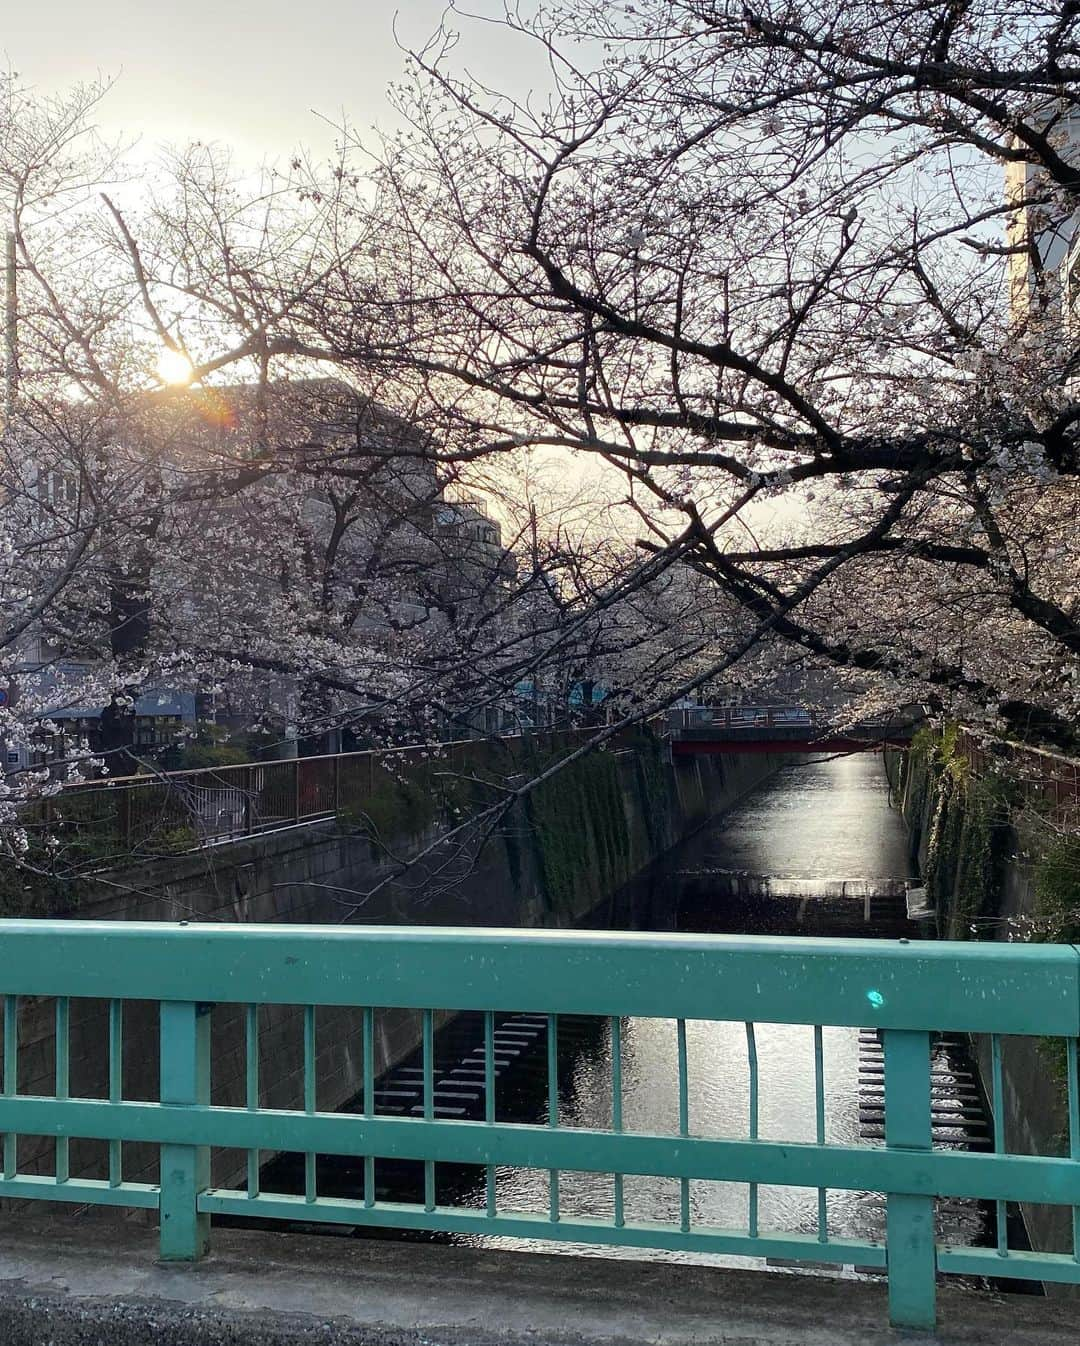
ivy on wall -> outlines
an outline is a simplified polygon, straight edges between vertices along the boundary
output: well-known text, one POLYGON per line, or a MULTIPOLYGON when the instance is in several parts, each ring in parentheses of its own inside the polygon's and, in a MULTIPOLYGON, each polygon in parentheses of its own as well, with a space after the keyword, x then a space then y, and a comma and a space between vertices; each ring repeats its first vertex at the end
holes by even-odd
POLYGON ((188 812, 165 790, 149 784, 141 789, 138 808, 128 820, 126 832, 120 830, 114 793, 103 791, 74 791, 49 801, 47 821, 41 812, 27 824, 28 845, 17 863, 7 856, 0 859, 0 917, 58 917, 72 914, 81 907, 94 874, 137 860, 178 855, 199 845, 188 812))
POLYGON ((342 796, 351 800, 339 810, 340 822, 368 837, 374 851, 402 838, 418 836, 439 821, 454 825, 496 801, 505 786, 507 774, 523 767, 521 761, 501 743, 477 740, 468 744, 462 760, 438 750, 400 763, 365 763, 361 780, 342 784, 342 796))
POLYGON ((950 725, 939 731, 924 729, 914 736, 904 768, 904 817, 917 837, 926 828, 923 878, 929 898, 938 913, 938 934, 947 939, 969 939, 990 931, 998 913, 1006 859, 1013 847, 1011 820, 1015 789, 1006 774, 975 774, 961 748, 958 727, 950 725))
POLYGON ((633 742, 639 795, 646 833, 652 854, 659 854, 673 842, 672 817, 675 802, 673 792, 673 774, 662 741, 652 734, 642 734, 633 742))
POLYGON ((1080 943, 1080 834, 1059 834, 1049 845, 1036 863, 1034 874, 1034 889, 1038 915, 1048 937, 1058 942, 1080 943))
MULTIPOLYGON (((915 842, 924 851, 923 878, 938 915, 938 934, 953 939, 1001 937, 1004 927, 1008 862, 1023 853, 1032 860, 1029 910, 1009 917, 1008 937, 1055 942, 1080 942, 1080 834, 1055 830, 1040 791, 1019 779, 1005 747, 996 767, 974 773, 955 725, 941 730, 924 729, 914 737, 904 761, 901 781, 903 813, 915 842)), ((1065 1041, 1059 1038, 1038 1039, 1036 1061, 1030 1061, 1031 1045, 1015 1047, 1029 1080, 1044 1076, 1049 1087, 1021 1105, 1033 1130, 1052 1153, 1067 1134, 1067 1066, 1065 1041)), ((1021 864, 1011 870, 1022 881, 1025 873, 1021 864)))
POLYGON ((611 752, 597 752, 579 760, 528 795, 527 814, 531 824, 543 886, 552 911, 568 914, 598 899, 629 877, 630 838, 617 760, 611 752))
POLYGON ((374 844, 387 844, 391 839, 421 833, 436 820, 440 812, 441 799, 430 778, 430 771, 419 772, 413 767, 408 774, 396 774, 380 769, 376 772, 371 788, 358 803, 342 808, 340 818, 345 825, 359 830, 374 844))
MULTIPOLYGON (((513 883, 522 883, 531 867, 537 873, 550 910, 563 914, 581 912, 629 879, 636 864, 670 845, 674 784, 661 741, 646 731, 619 743, 633 752, 624 774, 614 753, 600 750, 580 758, 534 791, 504 821, 500 830, 513 883), (628 816, 635 819, 633 838, 628 817, 627 785, 639 796, 628 816)), ((568 750, 553 735, 528 739, 512 747, 478 742, 458 751, 459 761, 438 753, 419 755, 395 764, 344 763, 339 785, 343 801, 338 821, 349 831, 367 838, 374 855, 441 824, 453 826, 500 799, 513 775, 538 775, 568 750)), ((85 884, 93 884, 94 873, 135 857, 118 844, 115 803, 99 818, 96 812, 104 791, 71 796, 56 807, 52 845, 63 847, 64 876, 48 874, 43 853, 40 866, 0 866, 0 915, 60 915, 78 909, 85 884)), ((167 799, 152 811, 153 829, 144 837, 140 819, 138 859, 172 855, 195 848, 199 841, 184 810, 167 799)))
MULTIPOLYGON (((524 806, 525 836, 520 813, 507 819, 500 830, 511 875, 517 884, 524 876, 529 845, 549 910, 565 915, 583 910, 631 877, 632 843, 619 764, 613 752, 601 751, 583 757, 528 794, 524 806)), ((394 839, 417 835, 440 820, 453 824, 495 801, 506 782, 507 770, 535 776, 555 762, 559 754, 536 739, 520 744, 512 760, 481 762, 471 753, 467 776, 457 773, 437 759, 412 763, 395 775, 380 768, 358 804, 342 812, 342 821, 368 837, 374 850, 394 839)), ((659 740, 647 732, 624 744, 633 750, 640 809, 650 849, 661 850, 667 845, 672 805, 670 776, 659 740)))

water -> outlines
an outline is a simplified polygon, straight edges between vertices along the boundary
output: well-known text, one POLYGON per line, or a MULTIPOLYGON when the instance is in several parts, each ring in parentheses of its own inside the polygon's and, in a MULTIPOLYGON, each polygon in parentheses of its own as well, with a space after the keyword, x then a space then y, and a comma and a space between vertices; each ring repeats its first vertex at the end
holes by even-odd
MULTIPOLYGON (((892 807, 880 759, 869 754, 787 767, 738 807, 705 827, 582 923, 589 928, 731 933, 792 933, 911 934, 903 904, 903 882, 911 874, 904 828, 892 807)), ((710 1137, 747 1138, 750 1119, 746 1029, 742 1023, 689 1022, 686 1026, 690 1133, 710 1137)), ((762 1024, 755 1029, 759 1069, 759 1133, 762 1139, 811 1142, 817 1140, 813 1028, 762 1024)), ((622 1022, 623 1126, 628 1131, 675 1134, 679 1125, 675 1022, 632 1018, 622 1022)), ((883 1144, 879 1127, 867 1119, 877 1043, 861 1039, 858 1030, 826 1027, 822 1034, 826 1141, 838 1144, 883 1144)), ((559 1024, 559 1125, 608 1128, 612 1119, 610 1023, 562 1017, 559 1024)), ((521 1020, 503 1029, 533 1043, 497 1080, 496 1109, 499 1121, 547 1122, 546 1032, 542 1021, 521 1020)), ((468 1115, 482 1116, 482 1100, 464 1101, 475 1080, 461 1062, 483 1039, 479 1016, 461 1016, 436 1037, 436 1080, 458 1091, 468 1115)), ((763 1231, 818 1233, 819 1199, 816 1190, 763 1185, 759 1189, 759 1224, 763 1231)), ((829 1236, 881 1240, 885 1229, 882 1195, 836 1191, 825 1197, 829 1236)), ((747 1227, 748 1189, 744 1184, 691 1182, 688 1199, 693 1226, 747 1227)), ((746 1260, 711 1254, 616 1249, 487 1235, 453 1235, 448 1241, 603 1256, 621 1256, 746 1265, 746 1260)), ((624 1180, 625 1219, 679 1223, 683 1195, 679 1181, 627 1176, 624 1180)), ((615 1194, 611 1175, 561 1173, 559 1198, 561 1217, 612 1217, 615 1194)), ((495 1191, 500 1211, 548 1212, 548 1173, 499 1168, 495 1191)), ((436 1174, 438 1203, 483 1208, 486 1197, 483 1169, 439 1165, 436 1174)), ((984 1243, 987 1235, 987 1213, 974 1203, 940 1202, 938 1212, 939 1235, 948 1241, 984 1243)), ((376 1166, 378 1199, 423 1200, 420 1166, 380 1162, 376 1166)), ((319 1162, 320 1194, 357 1197, 359 1165, 328 1158, 319 1162)), ((959 1086, 957 1048, 944 1044, 935 1051, 935 1078, 942 1098, 959 1086)), ((301 1181, 298 1156, 281 1159, 268 1187, 286 1191, 301 1181)), ((397 1067, 392 1086, 419 1089, 419 1058, 397 1067)), ((943 1132, 939 1143, 965 1146, 963 1132, 943 1132)), ((385 1110, 410 1111, 399 1100, 385 1110)))
POLYGON ((813 934, 809 926, 829 924, 819 933, 904 934, 904 881, 913 877, 904 825, 889 800, 888 782, 880 759, 868 753, 853 756, 821 761, 812 759, 783 768, 741 804, 705 826, 619 894, 593 917, 606 928, 676 930, 694 933, 813 934), (894 918, 872 929, 861 929, 867 896, 878 897, 877 910, 894 918), (830 923, 819 921, 829 906, 830 923))
MULTIPOLYGON (((691 1022, 687 1023, 687 1061, 690 1086, 689 1129, 693 1135, 744 1139, 748 1135, 749 1089, 744 1025, 691 1022)), ((759 1135, 763 1140, 816 1140, 812 1029, 759 1025, 756 1031, 760 1096, 759 1135)), ((678 1133, 675 1025, 666 1021, 630 1019, 622 1026, 624 1128, 630 1132, 678 1133)), ((602 1127, 610 1126, 611 1033, 603 1029, 592 1043, 582 1042, 560 1085, 560 1125, 602 1127)), ((843 1029, 823 1033, 826 1088, 826 1134, 831 1141, 859 1143, 857 1055, 843 1029)), ((743 1183, 690 1182, 691 1225, 734 1229, 747 1227, 748 1187, 743 1183)), ((817 1232, 817 1193, 809 1189, 763 1186, 759 1188, 760 1229, 812 1233, 817 1232)), ((624 1180, 626 1220, 657 1220, 678 1226, 682 1196, 679 1181, 629 1176, 624 1180)), ((560 1207, 564 1216, 613 1214, 612 1180, 609 1175, 565 1173, 560 1177, 560 1207)), ((830 1233, 874 1237, 880 1198, 829 1192, 827 1202, 830 1233)), ((547 1175, 509 1169, 498 1173, 499 1208, 547 1210, 547 1175)), ((706 1253, 661 1252, 647 1255, 674 1260, 738 1264, 737 1259, 706 1253)), ((639 1250, 572 1247, 580 1255, 641 1257, 639 1250)), ((471 1241, 509 1247, 510 1242, 488 1236, 471 1241)), ((543 1121, 542 1107, 529 1120, 543 1121)))
POLYGON ((740 806, 709 825, 678 850, 681 856, 714 858, 720 867, 793 878, 828 880, 836 878, 871 880, 911 876, 906 834, 898 812, 890 805, 888 783, 880 757, 872 754, 857 754, 821 762, 813 759, 784 768, 740 806))
MULTIPOLYGON (((903 824, 889 800, 888 783, 879 757, 861 754, 829 761, 808 761, 785 768, 734 810, 710 823, 592 916, 588 926, 709 933, 793 933, 911 934, 904 916, 903 881, 913 876, 903 824), (774 897, 740 896, 731 893, 730 874, 768 876, 774 897), (891 893, 894 898, 873 906, 871 925, 865 925, 866 898, 891 893)), ((749 1077, 745 1028, 742 1023, 688 1022, 689 1131, 701 1136, 743 1138, 749 1134, 749 1077)), ((761 1139, 812 1142, 817 1139, 812 1027, 757 1024, 761 1139)), ((629 1019, 622 1028, 624 1126, 633 1132, 678 1132, 676 1025, 669 1021, 629 1019)), ((822 1035, 826 1141, 837 1144, 883 1144, 860 1119, 860 1042, 855 1029, 825 1028, 822 1035)), ((605 1127, 611 1122, 611 1036, 606 1024, 580 1043, 560 1072, 560 1125, 605 1127)), ((885 1201, 880 1194, 833 1191, 826 1198, 828 1232, 833 1238, 882 1239, 885 1201)), ((818 1233, 818 1193, 812 1189, 761 1186, 758 1214, 762 1230, 818 1233)), ((746 1227, 748 1190, 744 1184, 692 1183, 690 1187, 691 1223, 732 1228, 746 1227)), ((626 1178, 626 1219, 679 1221, 681 1194, 678 1181, 626 1178)), ((609 1215, 612 1210, 612 1183, 608 1175, 564 1174, 560 1180, 560 1208, 567 1214, 609 1215)), ((547 1210, 547 1175, 508 1170, 497 1175, 499 1208, 547 1210)), ((941 1202, 938 1211, 939 1236, 953 1242, 983 1241, 987 1216, 975 1203, 941 1202)), ((506 1101, 523 1120, 544 1121, 547 1109, 543 1091, 521 1085, 517 1099, 506 1101)), ((661 1252, 649 1258, 745 1264, 745 1260, 706 1254, 661 1252)), ((640 1251, 575 1246, 578 1255, 641 1257, 640 1251)), ((522 1243, 489 1237, 469 1241, 508 1247, 522 1243)))

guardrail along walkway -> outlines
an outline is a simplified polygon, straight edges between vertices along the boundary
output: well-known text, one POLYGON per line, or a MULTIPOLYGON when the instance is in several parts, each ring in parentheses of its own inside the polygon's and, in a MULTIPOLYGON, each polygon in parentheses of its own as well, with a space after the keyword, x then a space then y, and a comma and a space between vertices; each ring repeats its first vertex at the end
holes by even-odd
POLYGON ((211 1214, 500 1235, 873 1266, 888 1273, 890 1316, 896 1325, 928 1327, 934 1323, 936 1276, 960 1273, 1080 1284, 1080 1237, 1069 1254, 1030 1254, 1007 1247, 1003 1203, 1021 1201, 1072 1206, 1075 1233, 1080 1233, 1080 1099, 1076 1046, 1080 1030, 1080 955, 1073 947, 479 930, 0 921, 4 1015, 2 1196, 157 1209, 163 1258, 194 1261, 208 1250, 211 1214), (931 1127, 931 1033, 992 1033, 996 1111, 1001 1114, 1000 1034, 1064 1039, 1070 1124, 1068 1157, 1008 1154, 999 1135, 991 1153, 935 1149, 931 1127), (829 1025, 878 1029, 883 1045, 884 1144, 825 1143, 822 1028, 829 1025), (749 1109, 745 1136, 724 1139, 690 1132, 686 1020, 742 1022, 745 1032, 749 1109), (817 1144, 761 1138, 755 1025, 760 1022, 810 1025, 817 1106, 817 1144), (563 1013, 608 1018, 612 1037, 609 1127, 562 1127, 558 1107, 558 1022, 563 1013), (668 1020, 678 1121, 669 1132, 628 1130, 623 1121, 620 1034, 624 1017, 668 1020), (495 1108, 496 1016, 515 1012, 546 1017, 549 1117, 544 1125, 501 1122, 495 1108), (436 1115, 434 1033, 439 1012, 464 1009, 484 1013, 484 1121, 436 1115), (416 1011, 423 1043, 421 1116, 381 1116, 375 1107, 375 1025, 380 1010, 416 1011), (318 1007, 354 1007, 363 1069, 362 1114, 319 1112, 314 1092, 318 1007), (264 1107, 258 1069, 260 1008, 267 1004, 301 1006, 303 1095, 292 1109, 264 1107), (107 1097, 72 1097, 69 1085, 69 1026, 76 997, 108 1001, 107 1097), (129 1000, 156 1001, 160 1015, 160 1092, 152 1102, 122 1096, 123 1003, 129 1000), (47 1097, 18 1093, 19 997, 55 997, 55 1090, 47 1097), (213 1006, 239 1004, 246 1014, 247 1096, 243 1108, 210 1105, 213 1006), (938 1195, 998 1202, 999 1243, 993 1249, 936 1245, 933 1214, 938 1195), (827 1189, 882 1192, 888 1201, 884 1242, 834 1236, 827 1225, 827 1189), (818 1228, 811 1232, 762 1228, 757 1215, 761 1183, 818 1189, 818 1228), (670 1222, 638 1222, 628 1215, 623 1182, 633 1174, 665 1177, 681 1184, 680 1217, 670 1222), (718 1228, 693 1220, 690 1183, 745 1183, 748 1219, 742 1228, 718 1228), (543 1213, 500 1209, 494 1171, 504 1165, 548 1171, 550 1203, 543 1213), (585 1218, 561 1208, 559 1178, 567 1170, 611 1175, 611 1215, 585 1218), (487 1174, 487 1201, 479 1210, 437 1205, 437 1163, 479 1165, 487 1174), (391 1203, 378 1199, 373 1177, 376 1156, 422 1163, 423 1200, 391 1203), (260 1155, 291 1150, 307 1155, 303 1195, 260 1190, 260 1155), (315 1155, 357 1156, 360 1174, 356 1199, 326 1198, 317 1191, 315 1155), (248 1153, 247 1185, 235 1190, 210 1186, 211 1146, 248 1153), (123 1146, 134 1141, 160 1146, 160 1184, 125 1180, 123 1146), (18 1136, 55 1136, 54 1173, 19 1172, 18 1136), (71 1173, 70 1142, 79 1137, 107 1143, 107 1176, 71 1173))
POLYGON ((139 855, 168 854, 355 812, 360 818, 403 781, 410 781, 427 798, 439 798, 455 775, 502 779, 519 770, 526 749, 544 756, 563 755, 582 745, 595 732, 592 728, 536 731, 530 734, 410 746, 119 777, 65 784, 59 793, 29 802, 19 812, 33 840, 58 837, 72 857, 104 862, 139 855))

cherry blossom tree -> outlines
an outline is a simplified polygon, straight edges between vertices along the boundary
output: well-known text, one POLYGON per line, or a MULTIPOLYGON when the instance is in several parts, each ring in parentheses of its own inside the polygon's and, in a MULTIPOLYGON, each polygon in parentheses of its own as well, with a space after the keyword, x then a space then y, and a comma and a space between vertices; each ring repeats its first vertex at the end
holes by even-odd
MULTIPOLYGON (((31 653, 37 658, 44 625, 88 588, 103 524, 116 502, 93 485, 100 464, 87 415, 75 415, 61 390, 67 388, 70 351, 88 349, 90 332, 108 328, 117 308, 116 296, 96 285, 85 239, 78 243, 75 225, 102 186, 120 180, 119 151, 94 134, 94 115, 108 85, 92 83, 51 98, 37 98, 11 70, 0 73, 0 231, 5 235, 4 397, 0 455, 0 538, 0 686, 5 692, 0 714, 0 740, 6 757, 25 744, 41 704, 22 694, 20 672, 31 653)), ((14 803, 28 793, 58 787, 47 772, 9 772, 0 784, 0 825, 11 820, 14 803)))
POLYGON ((691 570, 742 612, 684 684, 700 687, 763 654, 828 662, 870 680, 882 705, 914 699, 1025 738, 1071 745, 1079 706, 1076 335, 1060 280, 1080 187, 1077 22, 1071 6, 1012 0, 809 3, 805 0, 569 0, 507 8, 506 28, 548 63, 550 97, 488 88, 455 67, 455 35, 446 27, 421 51, 395 97, 407 128, 387 142, 376 177, 378 234, 320 293, 320 339, 348 368, 394 372, 396 394, 421 408, 446 464, 490 462, 528 443, 608 465, 637 521, 645 582, 675 569, 691 570))
POLYGON ((514 98, 457 73, 452 33, 440 32, 395 93, 406 128, 372 157, 348 131, 332 164, 294 160, 252 179, 205 145, 169 157, 147 192, 116 185, 115 162, 87 135, 99 88, 48 107, 39 125, 55 129, 56 159, 7 141, 19 269, 19 396, 6 429, 12 552, 49 561, 8 586, 12 614, 111 694, 168 676, 210 686, 260 673, 301 687, 302 733, 381 717, 415 735, 520 700, 523 686, 565 702, 585 683, 604 687, 617 717, 648 716, 683 695, 736 685, 759 690, 791 663, 833 665, 863 689, 865 708, 916 700, 1037 741, 1071 742, 1078 691, 1075 335, 1060 277, 1075 214, 1073 17, 1040 4, 616 3, 571 2, 508 10, 506 28, 548 62, 550 97, 514 98), (510 554, 463 604, 439 584, 453 549, 432 525, 449 487, 491 499, 510 554), (328 380, 347 388, 355 407, 408 430, 382 456, 370 428, 327 436, 274 391, 328 380), (411 504, 375 512, 367 505, 391 456, 427 483, 411 504), (243 434, 192 424, 191 406, 244 405, 243 434), (540 458, 567 482, 572 503, 529 481, 540 458), (44 204, 66 192, 74 209, 54 217, 44 204), (177 370, 192 392, 160 393, 177 370))

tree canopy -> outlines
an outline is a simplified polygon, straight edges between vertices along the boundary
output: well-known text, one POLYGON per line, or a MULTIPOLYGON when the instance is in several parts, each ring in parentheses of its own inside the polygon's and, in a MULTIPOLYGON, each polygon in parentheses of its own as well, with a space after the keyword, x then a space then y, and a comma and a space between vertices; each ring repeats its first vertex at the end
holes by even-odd
POLYGON ((426 733, 435 714, 468 714, 505 702, 522 683, 602 681, 625 716, 649 715, 689 691, 763 689, 791 665, 835 667, 877 709, 912 701, 1032 741, 1073 747, 1080 699, 1077 335, 1067 263, 1080 190, 1079 52, 1073 7, 1046 3, 637 0, 563 3, 509 7, 505 27, 544 58, 550 87, 526 95, 484 86, 457 66, 452 13, 393 89, 402 129, 376 142, 344 127, 333 163, 298 156, 253 178, 205 145, 170 154, 146 185, 92 131, 101 85, 42 103, 6 79, 0 177, 17 256, 18 346, 5 429, 4 653, 10 678, 30 630, 47 631, 58 659, 85 656, 98 693, 179 672, 208 683, 257 671, 304 684, 311 728, 351 720, 377 705, 426 733), (370 425, 327 439, 302 415, 283 415, 275 389, 330 379, 395 426, 394 460, 422 462, 428 506, 463 488, 492 501, 514 559, 480 601, 462 605, 431 585, 412 615, 394 609, 395 583, 423 587, 435 553, 400 551, 406 508, 388 530, 364 504, 382 471, 370 425), (211 399, 246 384, 244 432, 161 454, 163 354, 211 399))
POLYGON ((385 224, 365 278, 378 302, 345 284, 328 332, 336 352, 393 364, 442 425, 448 457, 496 455, 523 441, 599 457, 616 469, 643 521, 641 547, 708 578, 753 619, 743 641, 715 650, 715 675, 759 640, 872 676, 886 698, 920 699, 1013 732, 1069 743, 1078 707, 1076 326, 1061 300, 1060 265, 1078 207, 1077 20, 1070 7, 1035 3, 745 3, 658 0, 605 4, 573 2, 509 10, 506 22, 547 56, 554 88, 546 102, 484 87, 456 70, 449 30, 413 56, 415 77, 398 94, 409 128, 389 146, 378 178, 385 224), (760 527, 760 501, 780 497, 782 526, 760 527))

